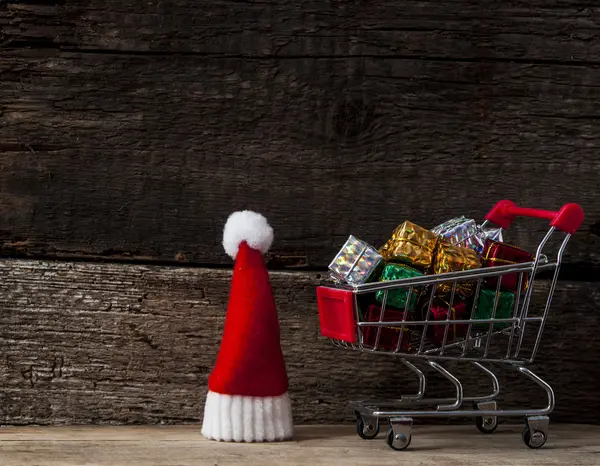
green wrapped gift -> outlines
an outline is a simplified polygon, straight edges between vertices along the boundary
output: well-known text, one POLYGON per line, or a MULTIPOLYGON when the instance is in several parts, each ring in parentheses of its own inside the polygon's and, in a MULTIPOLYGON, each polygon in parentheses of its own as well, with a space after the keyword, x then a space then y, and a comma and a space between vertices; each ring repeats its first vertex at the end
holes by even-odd
MULTIPOLYGON (((400 264, 394 264, 390 263, 385 266, 381 275, 379 281, 389 281, 423 276, 423 273, 406 265, 400 264)), ((392 289, 388 290, 386 305, 402 309, 406 307, 408 296, 409 288, 403 288, 399 289, 392 289)), ((418 288, 413 288, 410 299, 410 303, 408 307, 409 312, 413 310, 416 304, 419 293, 418 288)), ((385 292, 381 290, 376 292, 376 301, 383 302, 385 292)))
MULTIPOLYGON (((490 319, 492 315, 496 293, 496 290, 482 289, 478 299, 474 314, 474 319, 490 319)), ((494 318, 511 318, 513 310, 515 298, 515 294, 505 291, 499 292, 499 297, 495 315, 494 318)), ((504 323, 495 324, 495 329, 501 329, 506 327, 510 324, 504 323)), ((489 324, 479 324, 473 326, 477 328, 489 328, 489 324)))

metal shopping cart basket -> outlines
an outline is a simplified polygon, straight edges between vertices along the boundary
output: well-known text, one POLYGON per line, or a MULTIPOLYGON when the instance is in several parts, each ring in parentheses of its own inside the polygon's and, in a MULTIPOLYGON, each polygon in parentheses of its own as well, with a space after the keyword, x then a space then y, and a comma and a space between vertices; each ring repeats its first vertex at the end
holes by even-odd
POLYGON ((318 287, 317 294, 322 334, 339 347, 357 351, 398 356, 401 362, 417 376, 419 384, 418 393, 402 397, 398 400, 350 402, 357 417, 357 433, 364 439, 372 439, 378 435, 381 419, 387 420, 388 426, 386 441, 394 450, 405 450, 410 444, 413 418, 438 417, 474 417, 479 431, 491 434, 496 428, 499 415, 525 417, 526 423, 522 436, 524 443, 531 448, 541 448, 547 440, 549 416, 555 405, 554 393, 550 385, 526 367, 536 356, 557 280, 563 254, 570 237, 579 227, 583 219, 583 210, 576 204, 566 204, 557 212, 518 207, 510 201, 500 201, 487 215, 483 225, 492 224, 507 230, 517 215, 551 220, 549 230, 539 245, 533 261, 391 281, 352 285, 334 284, 318 287), (495 365, 514 370, 532 380, 546 392, 547 405, 539 409, 498 409, 496 399, 500 390, 498 378, 490 368, 495 365), (437 287, 444 286, 451 290, 448 309, 453 309, 457 284, 470 280, 475 289, 469 318, 458 319, 448 311, 445 320, 433 320, 430 313, 437 287), (450 360, 466 361, 488 378, 493 388, 492 393, 480 396, 464 396, 462 383, 441 364, 450 360), (426 376, 422 368, 432 370, 446 378, 455 387, 455 398, 425 399, 426 376), (501 280, 511 274, 519 279, 511 316, 496 319, 501 280), (475 319, 476 298, 491 277, 495 277, 495 294, 491 318, 475 319), (535 311, 530 305, 535 275, 543 271, 553 273, 543 308, 535 311), (387 304, 388 293, 403 289, 407 294, 406 307, 399 317, 386 318, 386 313, 394 313, 387 304), (375 292, 383 292, 378 318, 365 318, 364 305, 375 292), (407 309, 412 295, 418 295, 424 309, 419 319, 411 318, 407 309), (544 253, 544 248, 554 242, 549 239, 561 232, 563 237, 554 254, 544 253), (444 337, 434 345, 427 336, 429 328, 441 329, 444 337), (397 335, 393 345, 383 344, 383 334, 392 331, 397 335), (457 324, 467 329, 460 338, 451 339, 450 335, 457 324))

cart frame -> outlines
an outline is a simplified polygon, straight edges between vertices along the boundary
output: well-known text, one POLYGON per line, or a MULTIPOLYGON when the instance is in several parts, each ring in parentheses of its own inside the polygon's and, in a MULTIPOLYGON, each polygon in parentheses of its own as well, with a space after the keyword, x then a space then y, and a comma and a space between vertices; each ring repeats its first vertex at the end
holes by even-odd
POLYGON ((419 388, 417 394, 404 396, 396 400, 364 400, 349 403, 357 416, 357 432, 364 440, 376 437, 379 431, 380 419, 388 419, 387 443, 392 449, 403 450, 410 445, 413 418, 430 417, 474 417, 479 430, 484 433, 494 433, 498 423, 498 417, 525 417, 526 425, 522 435, 524 443, 531 448, 540 448, 547 440, 549 417, 555 406, 555 397, 551 386, 527 367, 536 357, 551 305, 564 252, 571 236, 579 227, 583 219, 583 210, 576 204, 567 204, 556 212, 522 208, 509 201, 500 201, 488 214, 482 228, 492 223, 506 230, 517 215, 551 219, 549 230, 539 244, 534 260, 530 262, 382 282, 352 285, 338 283, 317 288, 322 334, 332 340, 335 345, 355 351, 398 356, 403 364, 417 376, 419 388), (529 378, 545 391, 547 402, 545 406, 537 409, 498 409, 496 399, 500 391, 499 379, 484 363, 493 366, 502 366, 529 378), (452 309, 456 296, 457 282, 466 281, 477 281, 469 319, 453 319, 449 311, 445 320, 430 320, 431 309, 438 285, 452 283, 448 309, 452 309), (476 396, 464 396, 464 389, 459 379, 442 366, 443 361, 467 361, 491 380, 492 393, 476 396), (518 284, 511 316, 506 318, 496 318, 502 279, 509 274, 518 274, 518 284), (455 397, 438 399, 425 398, 427 384, 425 372, 418 365, 439 373, 455 387, 455 397), (491 317, 487 319, 474 319, 476 304, 484 280, 490 277, 498 277, 491 317), (553 271, 544 307, 540 314, 529 313, 535 277, 541 271, 553 271), (359 300, 361 296, 383 291, 379 321, 366 321, 362 319, 359 300), (406 289, 406 303, 402 320, 384 320, 389 291, 406 289), (408 320, 411 296, 418 292, 422 299, 429 294, 424 320, 408 320), (380 344, 381 333, 386 328, 399 331, 395 349, 383 348, 380 344), (561 230, 565 235, 554 258, 549 260, 544 250, 550 239, 561 230), (442 344, 434 345, 427 342, 427 329, 432 325, 445 327, 442 344), (468 325, 466 336, 451 341, 447 338, 452 325, 468 325), (406 330, 413 330, 410 350, 403 349, 401 344, 406 330), (373 327, 377 331, 374 341, 366 341, 364 331, 373 327), (496 342, 503 342, 506 346, 500 350, 496 342), (534 335, 526 338, 527 329, 534 335), (467 402, 471 407, 463 408, 467 402), (529 347, 524 344, 531 340, 529 347))

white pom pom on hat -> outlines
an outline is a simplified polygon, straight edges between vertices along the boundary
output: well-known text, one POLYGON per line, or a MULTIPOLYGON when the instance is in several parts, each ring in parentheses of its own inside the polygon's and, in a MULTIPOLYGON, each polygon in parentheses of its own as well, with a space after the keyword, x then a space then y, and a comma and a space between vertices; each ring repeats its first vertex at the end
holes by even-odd
POLYGON ((236 258, 240 243, 246 241, 251 248, 260 251, 263 255, 268 251, 273 242, 274 237, 273 230, 263 215, 249 210, 245 210, 232 213, 225 224, 223 238, 223 246, 227 254, 234 259, 236 258))

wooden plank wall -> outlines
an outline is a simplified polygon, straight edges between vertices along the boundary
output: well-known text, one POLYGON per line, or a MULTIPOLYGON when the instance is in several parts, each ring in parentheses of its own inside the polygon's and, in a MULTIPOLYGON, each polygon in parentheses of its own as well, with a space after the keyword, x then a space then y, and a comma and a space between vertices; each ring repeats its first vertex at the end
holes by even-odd
MULTIPOLYGON (((600 376, 597 369, 600 250, 600 203, 597 196, 600 138, 600 30, 596 20, 600 7, 570 0, 442 1, 277 0, 269 1, 119 1, 9 0, 0 3, 0 252, 5 259, 0 263, 0 422, 6 424, 199 422, 207 376, 215 356, 226 306, 230 262, 220 246, 222 226, 229 212, 248 207, 266 214, 276 231, 276 242, 268 258, 280 311, 298 422, 335 422, 349 418, 347 399, 414 388, 414 381, 393 362, 330 348, 318 335, 314 290, 329 260, 350 233, 380 245, 399 222, 408 218, 428 228, 459 213, 481 218, 496 200, 506 197, 526 206, 554 209, 568 201, 579 202, 587 212, 584 225, 571 241, 538 368, 557 388, 559 420, 600 422, 600 376)), ((506 239, 533 249, 547 226, 541 221, 521 221, 506 239)), ((529 387, 509 376, 505 402, 536 401, 529 387)), ((475 373, 465 377, 481 386, 475 373)), ((537 294, 548 288, 541 280, 537 294)))

